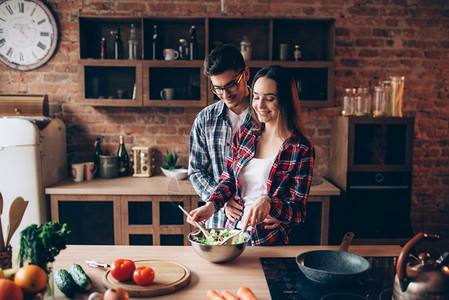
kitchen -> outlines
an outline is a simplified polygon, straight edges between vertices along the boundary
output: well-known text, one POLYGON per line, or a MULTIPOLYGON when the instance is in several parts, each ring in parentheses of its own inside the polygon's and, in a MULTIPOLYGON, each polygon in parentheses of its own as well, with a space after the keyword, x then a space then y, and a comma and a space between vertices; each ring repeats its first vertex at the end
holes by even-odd
MULTIPOLYGON (((200 107, 104 107, 83 105, 79 84, 80 43, 78 17, 85 16, 166 17, 210 17, 335 18, 334 89, 334 105, 327 107, 309 107, 303 109, 306 128, 314 143, 316 151, 315 175, 326 177, 330 175, 331 120, 340 114, 344 88, 358 86, 373 86, 388 75, 397 73, 405 75, 404 116, 414 117, 414 134, 411 213, 413 233, 422 232, 437 233, 441 235, 442 249, 448 249, 448 224, 447 153, 447 113, 444 101, 447 97, 447 36, 448 6, 443 0, 428 4, 415 1, 408 1, 389 3, 368 3, 364 1, 338 2, 317 1, 313 3, 305 3, 301 1, 285 1, 281 4, 263 2, 241 3, 223 1, 226 9, 223 13, 220 1, 210 2, 193 1, 177 2, 153 1, 149 3, 118 1, 103 3, 97 2, 45 1, 58 20, 60 33, 58 46, 54 55, 43 67, 27 72, 14 71, 1 63, 1 75, 0 90, 1 94, 48 94, 49 115, 63 120, 67 129, 67 164, 92 160, 95 138, 101 135, 103 151, 117 152, 119 134, 124 136, 128 151, 134 145, 151 145, 159 150, 158 160, 160 165, 167 150, 179 152, 179 164, 186 166, 188 158, 188 138, 193 121, 200 107)), ((337 243, 335 236, 331 242, 337 243)), ((124 44, 128 41, 122 36, 124 44)))

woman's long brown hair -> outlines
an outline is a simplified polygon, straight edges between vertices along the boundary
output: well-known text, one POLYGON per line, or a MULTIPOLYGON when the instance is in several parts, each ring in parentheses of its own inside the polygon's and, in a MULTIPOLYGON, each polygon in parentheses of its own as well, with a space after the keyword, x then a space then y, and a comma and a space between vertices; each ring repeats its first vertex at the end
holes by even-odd
MULTIPOLYGON (((256 73, 252 83, 252 91, 257 80, 262 77, 268 78, 276 81, 278 105, 281 113, 280 117, 280 121, 287 125, 288 130, 291 131, 300 136, 309 142, 311 141, 307 137, 302 120, 300 103, 297 90, 293 76, 286 68, 276 65, 263 68, 256 73)), ((255 124, 260 128, 262 125, 257 116, 252 106, 253 96, 251 93, 251 105, 252 117, 255 124)))

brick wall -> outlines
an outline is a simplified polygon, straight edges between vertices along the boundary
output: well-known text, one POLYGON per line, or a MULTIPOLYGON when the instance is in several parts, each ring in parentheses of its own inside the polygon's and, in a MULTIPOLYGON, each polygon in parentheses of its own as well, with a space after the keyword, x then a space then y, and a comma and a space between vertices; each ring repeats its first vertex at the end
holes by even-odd
MULTIPOLYGON (((316 146, 317 162, 315 174, 327 176, 329 156, 330 118, 338 115, 343 88, 355 86, 372 86, 379 80, 390 74, 406 75, 404 110, 406 115, 416 117, 415 135, 412 212, 414 231, 440 232, 445 241, 449 241, 449 88, 449 2, 445 0, 362 0, 355 1, 331 0, 261 0, 247 1, 225 0, 228 16, 323 17, 336 19, 336 45, 335 66, 336 108, 308 109, 303 112, 307 128, 316 146)), ((61 28, 60 43, 56 55, 42 68, 29 72, 13 71, 0 64, 0 93, 48 93, 51 115, 62 118, 67 126, 69 163, 91 159, 95 136, 104 136, 104 149, 115 152, 120 134, 124 134, 127 147, 137 144, 152 144, 163 153, 168 149, 180 152, 180 163, 186 166, 190 126, 199 108, 93 108, 79 105, 77 64, 79 58, 77 15, 162 16, 220 16, 220 1, 168 0, 139 1, 135 0, 95 1, 49 0, 48 4, 56 14, 61 28)))

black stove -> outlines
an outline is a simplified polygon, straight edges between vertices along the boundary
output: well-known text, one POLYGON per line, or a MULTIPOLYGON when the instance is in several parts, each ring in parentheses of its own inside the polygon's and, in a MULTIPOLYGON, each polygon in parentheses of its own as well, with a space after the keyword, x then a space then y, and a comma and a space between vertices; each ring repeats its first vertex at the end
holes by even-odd
POLYGON ((291 257, 269 257, 271 258, 261 257, 260 259, 272 300, 320 300, 343 299, 347 300, 354 299, 375 299, 383 300, 392 299, 392 291, 394 279, 396 262, 396 257, 364 257, 370 262, 370 268, 362 281, 350 284, 345 286, 331 287, 327 285, 314 282, 305 277, 298 267, 295 258, 291 257))

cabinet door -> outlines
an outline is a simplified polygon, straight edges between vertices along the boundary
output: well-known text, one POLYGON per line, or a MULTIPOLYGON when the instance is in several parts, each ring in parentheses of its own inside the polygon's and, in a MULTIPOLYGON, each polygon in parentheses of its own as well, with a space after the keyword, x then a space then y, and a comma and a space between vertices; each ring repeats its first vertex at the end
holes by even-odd
POLYGON ((51 195, 51 209, 52 221, 56 221, 62 223, 67 223, 69 228, 72 232, 68 239, 68 244, 101 245, 105 245, 122 244, 121 235, 120 202, 120 196, 106 195, 51 195))
POLYGON ((125 245, 188 245, 187 234, 191 231, 191 227, 185 220, 183 213, 177 206, 190 207, 190 196, 134 196, 121 196, 122 214, 122 239, 125 245))

